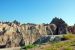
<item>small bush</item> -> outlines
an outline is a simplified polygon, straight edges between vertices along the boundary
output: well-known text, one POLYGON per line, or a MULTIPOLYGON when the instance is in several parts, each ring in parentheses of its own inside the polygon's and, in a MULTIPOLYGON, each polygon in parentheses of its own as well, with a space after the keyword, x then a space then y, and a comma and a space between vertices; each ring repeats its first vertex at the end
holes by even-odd
POLYGON ((29 44, 31 45, 23 46, 21 49, 21 50, 24 49, 26 50, 36 47, 36 45, 29 44))
POLYGON ((32 48, 36 46, 34 45, 30 45, 26 46, 26 48, 32 48))

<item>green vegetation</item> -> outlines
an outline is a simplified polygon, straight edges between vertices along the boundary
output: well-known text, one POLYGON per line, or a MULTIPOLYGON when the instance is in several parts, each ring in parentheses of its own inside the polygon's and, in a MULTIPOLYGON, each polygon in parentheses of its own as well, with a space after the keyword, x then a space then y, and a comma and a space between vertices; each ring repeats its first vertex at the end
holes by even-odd
POLYGON ((45 48, 42 50, 75 50, 74 46, 75 48, 75 35, 73 34, 67 34, 62 37, 67 39, 67 40, 55 43, 51 44, 51 47, 49 48, 45 48))
POLYGON ((75 35, 71 33, 67 33, 69 34, 63 35, 63 39, 64 38, 68 40, 75 39, 75 35))
POLYGON ((36 47, 36 45, 33 45, 32 44, 25 46, 21 47, 21 50, 24 49, 26 50, 36 47))
MULTIPOLYGON (((48 44, 50 43, 46 44, 42 49, 39 50, 75 50, 75 35, 70 33, 69 34, 63 35, 63 39, 64 38, 68 40, 58 42, 52 43, 48 44)), ((30 45, 23 47, 27 50, 35 47, 37 48, 37 50, 39 49, 35 46, 37 45, 30 45)), ((39 48, 41 48, 40 46, 39 48)))

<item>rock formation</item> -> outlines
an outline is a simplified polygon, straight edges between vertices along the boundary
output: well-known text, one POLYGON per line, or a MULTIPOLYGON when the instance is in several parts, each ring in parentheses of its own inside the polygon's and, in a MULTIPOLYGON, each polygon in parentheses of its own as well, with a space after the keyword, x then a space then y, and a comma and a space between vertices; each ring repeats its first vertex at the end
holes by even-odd
POLYGON ((15 20, 16 21, 10 22, 0 22, 0 48, 3 48, 8 47, 6 48, 11 47, 17 47, 26 45, 31 44, 32 44, 40 38, 45 36, 46 35, 53 35, 57 34, 55 35, 62 34, 66 34, 67 32, 67 25, 66 24, 62 19, 54 18, 50 24, 34 24, 30 23, 26 24, 21 24, 15 20))
POLYGON ((72 26, 68 26, 68 30, 70 34, 71 33, 75 34, 75 24, 72 26))
POLYGON ((24 45, 23 37, 20 31, 19 33, 18 30, 19 26, 18 26, 14 24, 13 23, 10 27, 9 25, 0 23, 0 48, 1 48, 8 47, 6 48, 11 47, 15 47, 24 45), (3 47, 3 46, 4 46, 5 47, 3 47))
POLYGON ((63 21, 60 17, 60 19, 56 17, 54 18, 53 19, 50 24, 55 24, 57 27, 55 34, 57 35, 58 34, 66 34, 68 32, 67 29, 67 23, 66 25, 65 21, 63 21))

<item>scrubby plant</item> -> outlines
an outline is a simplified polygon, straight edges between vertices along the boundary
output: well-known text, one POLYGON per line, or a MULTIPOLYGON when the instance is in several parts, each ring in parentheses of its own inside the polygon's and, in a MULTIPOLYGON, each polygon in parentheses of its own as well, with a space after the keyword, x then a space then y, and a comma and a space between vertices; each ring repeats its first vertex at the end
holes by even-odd
POLYGON ((36 45, 30 44, 26 46, 22 46, 21 49, 21 50, 24 49, 26 50, 36 47, 36 45))

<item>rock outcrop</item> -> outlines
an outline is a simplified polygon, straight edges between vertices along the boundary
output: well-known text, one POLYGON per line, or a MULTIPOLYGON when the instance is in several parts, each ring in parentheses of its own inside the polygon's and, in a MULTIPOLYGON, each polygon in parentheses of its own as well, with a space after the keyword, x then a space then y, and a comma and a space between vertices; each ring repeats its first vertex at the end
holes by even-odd
POLYGON ((75 24, 72 26, 68 26, 68 32, 71 33, 75 34, 75 24))
POLYGON ((58 35, 61 34, 66 34, 68 31, 67 27, 68 28, 66 23, 65 22, 65 21, 60 18, 60 19, 56 17, 54 18, 53 19, 50 24, 55 24, 57 27, 55 34, 57 35, 58 33, 58 35))
MULTIPOLYGON (((67 28, 66 24, 63 20, 56 18, 54 18, 51 23, 52 24, 34 24, 30 23, 26 24, 21 24, 15 20, 14 22, 1 22, 0 25, 0 48, 3 48, 8 47, 6 48, 13 47, 17 47, 26 45, 31 44, 32 44, 36 41, 42 37, 46 35, 52 35, 65 34, 67 33, 67 28)), ((47 39, 47 38, 46 37, 46 39, 47 39)))
POLYGON ((24 40, 26 45, 31 44, 41 37, 41 36, 48 35, 53 35, 55 32, 56 28, 57 28, 55 24, 43 24, 39 25, 31 24, 25 24, 21 25, 21 31, 23 35, 24 40))
POLYGON ((3 48, 8 47, 6 48, 11 47, 16 47, 24 45, 23 37, 21 33, 22 32, 19 32, 18 28, 20 27, 18 26, 14 24, 13 23, 10 27, 9 25, 0 23, 0 48, 3 48))

